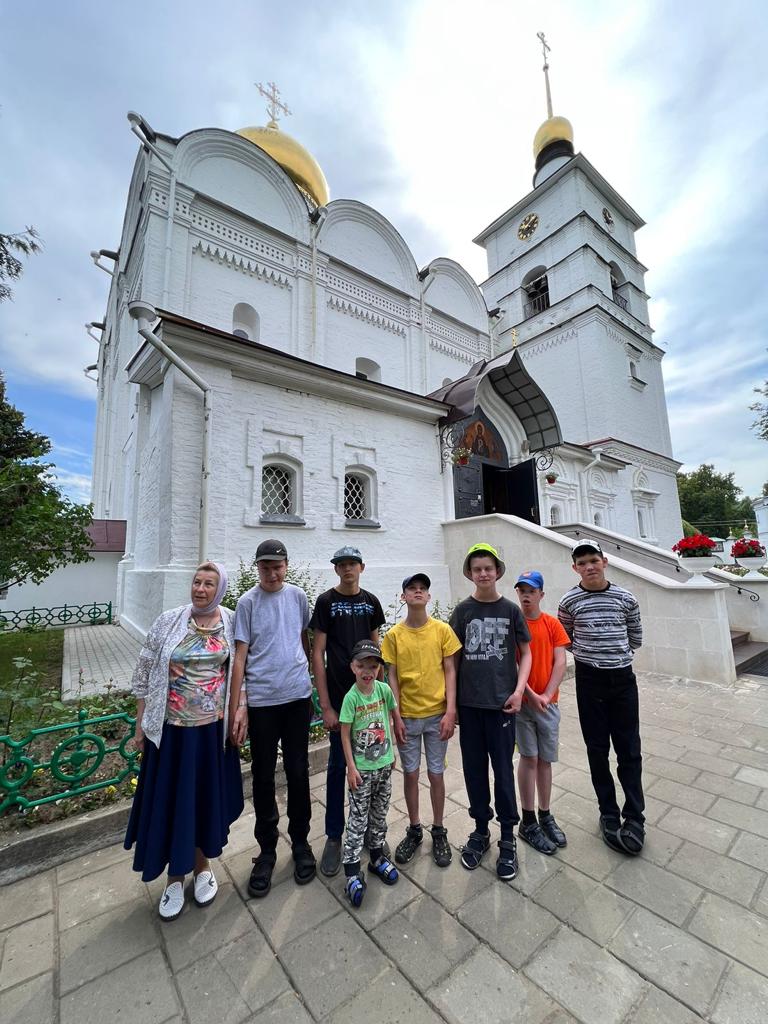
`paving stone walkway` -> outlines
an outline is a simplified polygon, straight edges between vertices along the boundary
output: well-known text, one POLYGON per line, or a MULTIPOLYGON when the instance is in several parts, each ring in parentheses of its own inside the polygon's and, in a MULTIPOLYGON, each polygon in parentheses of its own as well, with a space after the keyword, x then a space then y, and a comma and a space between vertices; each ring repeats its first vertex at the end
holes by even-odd
MULTIPOLYGON (((509 885, 496 880, 491 858, 470 874, 455 861, 446 871, 433 865, 426 841, 393 889, 371 880, 362 909, 355 911, 342 900, 340 877, 298 888, 292 880, 288 844, 282 836, 272 892, 265 900, 249 900, 245 887, 253 856, 252 813, 246 813, 233 829, 230 845, 216 868, 221 887, 214 905, 202 911, 190 903, 176 922, 161 925, 154 911, 163 882, 143 885, 131 871, 128 853, 115 846, 0 890, 0 1020, 5 1024, 82 1024, 125 1019, 133 1024, 250 1024, 319 1022, 503 1024, 694 1024, 766 1024, 768 1005, 768 683, 744 678, 734 689, 651 675, 640 678, 649 830, 644 856, 630 860, 610 850, 597 838, 595 808, 571 692, 564 687, 562 760, 557 768, 554 811, 568 833, 568 847, 549 859, 520 844, 520 876, 509 885)), ((457 743, 452 744, 447 775, 449 836, 457 848, 469 828, 457 743)), ((406 819, 399 776, 389 818, 393 843, 399 839, 406 819)), ((313 840, 321 848, 323 776, 314 776, 313 840)), ((423 791, 424 818, 429 819, 427 789, 423 791)))
POLYGON ((62 694, 65 700, 79 696, 81 684, 83 694, 102 692, 110 681, 115 688, 123 690, 128 689, 141 645, 118 625, 74 626, 66 629, 64 639, 62 673, 62 694))

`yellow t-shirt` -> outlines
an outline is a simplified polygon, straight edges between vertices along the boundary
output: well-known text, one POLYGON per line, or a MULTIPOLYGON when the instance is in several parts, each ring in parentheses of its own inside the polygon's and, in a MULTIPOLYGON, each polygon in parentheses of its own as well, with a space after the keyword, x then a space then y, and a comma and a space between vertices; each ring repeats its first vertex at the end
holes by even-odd
POLYGON ((423 718, 444 713, 446 706, 445 681, 443 667, 443 659, 457 652, 462 646, 457 636, 447 623, 430 618, 424 626, 417 628, 410 628, 403 622, 397 624, 386 633, 382 645, 382 656, 388 664, 394 665, 397 674, 400 691, 400 709, 402 717, 423 718))

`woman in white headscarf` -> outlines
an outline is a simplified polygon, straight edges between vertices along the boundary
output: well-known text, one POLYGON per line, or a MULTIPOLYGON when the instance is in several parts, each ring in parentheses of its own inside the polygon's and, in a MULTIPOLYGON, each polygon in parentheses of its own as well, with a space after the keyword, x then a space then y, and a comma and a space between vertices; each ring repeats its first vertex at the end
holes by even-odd
POLYGON ((191 588, 191 603, 160 614, 149 630, 130 685, 137 698, 135 744, 142 752, 142 763, 124 845, 129 850, 135 842, 134 867, 146 882, 159 877, 167 867, 168 877, 159 905, 160 918, 170 921, 180 915, 184 906, 184 876, 192 872, 194 901, 199 907, 212 903, 218 888, 209 860, 220 855, 227 842, 230 824, 243 812, 243 794, 238 750, 227 741, 226 721, 234 651, 234 613, 219 605, 227 589, 227 575, 223 565, 206 561, 196 569, 191 588))

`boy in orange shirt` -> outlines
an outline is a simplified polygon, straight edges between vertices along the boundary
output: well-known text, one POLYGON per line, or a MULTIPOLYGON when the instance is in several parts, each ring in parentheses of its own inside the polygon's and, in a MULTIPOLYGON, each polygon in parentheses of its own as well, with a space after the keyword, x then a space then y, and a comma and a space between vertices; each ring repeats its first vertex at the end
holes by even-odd
POLYGON ((551 814, 552 763, 558 760, 560 713, 558 704, 559 687, 564 675, 566 664, 565 648, 571 641, 558 619, 541 611, 544 581, 540 571, 524 571, 516 582, 515 587, 531 638, 532 664, 521 709, 516 718, 516 742, 520 755, 518 775, 522 814, 522 822, 518 830, 518 837, 543 854, 552 855, 567 844, 566 836, 551 814), (534 809, 537 789, 539 802, 538 821, 534 809))

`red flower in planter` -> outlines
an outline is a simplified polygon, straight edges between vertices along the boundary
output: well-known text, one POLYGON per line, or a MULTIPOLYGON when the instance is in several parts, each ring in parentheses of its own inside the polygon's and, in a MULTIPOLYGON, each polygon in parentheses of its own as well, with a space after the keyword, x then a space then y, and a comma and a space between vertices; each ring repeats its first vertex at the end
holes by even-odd
POLYGON ((734 543, 731 549, 731 556, 735 558, 756 557, 761 557, 765 555, 765 549, 757 539, 751 539, 741 538, 734 543))
POLYGON ((672 550, 677 553, 682 557, 705 557, 711 555, 716 547, 715 542, 707 536, 702 534, 696 534, 689 537, 684 537, 673 546, 672 550))

